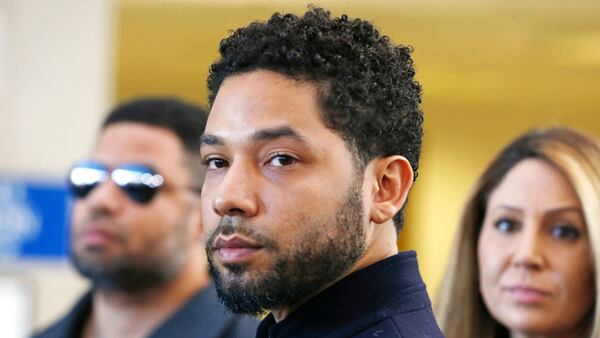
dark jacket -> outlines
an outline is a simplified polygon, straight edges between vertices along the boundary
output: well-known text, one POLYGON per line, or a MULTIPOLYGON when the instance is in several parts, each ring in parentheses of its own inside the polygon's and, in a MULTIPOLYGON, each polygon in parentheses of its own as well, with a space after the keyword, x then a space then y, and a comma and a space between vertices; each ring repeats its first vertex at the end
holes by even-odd
MULTIPOLYGON (((215 288, 212 286, 198 293, 151 333, 147 338, 253 338, 259 321, 248 317, 236 317, 225 312, 224 307, 218 302, 215 288)), ((66 316, 42 332, 36 334, 31 338, 80 338, 85 323, 90 313, 92 305, 92 294, 89 292, 83 296, 66 316)))
POLYGON ((272 314, 268 315, 261 323, 258 329, 257 338, 347 338, 351 337, 358 338, 376 337, 381 338, 439 338, 443 336, 435 320, 425 286, 419 274, 415 251, 400 253, 351 274, 325 290, 304 304, 280 322, 276 324, 272 314))

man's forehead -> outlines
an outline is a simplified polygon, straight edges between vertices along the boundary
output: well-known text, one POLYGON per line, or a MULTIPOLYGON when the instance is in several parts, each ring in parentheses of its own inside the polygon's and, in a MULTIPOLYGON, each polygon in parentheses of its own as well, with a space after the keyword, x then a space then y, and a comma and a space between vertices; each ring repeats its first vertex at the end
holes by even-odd
POLYGON ((224 81, 218 92, 210 113, 204 135, 211 135, 223 138, 239 137, 243 134, 246 138, 255 139, 262 134, 267 137, 269 133, 285 131, 286 136, 310 135, 315 131, 327 129, 322 119, 317 87, 308 83, 303 83, 279 73, 261 70, 257 70, 249 73, 231 76, 224 81))
POLYGON ((174 133, 166 129, 137 123, 116 123, 105 128, 101 131, 91 154, 91 157, 96 160, 102 161, 109 165, 116 165, 127 162, 134 162, 147 164, 155 167, 162 166, 162 162, 170 162, 180 157, 183 153, 183 147, 181 143, 174 133))

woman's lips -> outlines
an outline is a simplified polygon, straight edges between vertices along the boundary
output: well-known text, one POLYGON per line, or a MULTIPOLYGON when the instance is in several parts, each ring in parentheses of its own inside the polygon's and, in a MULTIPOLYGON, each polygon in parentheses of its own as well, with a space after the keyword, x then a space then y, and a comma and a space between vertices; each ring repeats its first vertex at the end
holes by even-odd
POLYGON ((262 246, 258 243, 248 240, 236 235, 227 237, 219 236, 214 246, 221 262, 226 264, 229 263, 241 263, 250 259, 250 257, 258 251, 262 249, 262 246))
POLYGON ((518 286, 514 286, 505 288, 505 291, 509 293, 510 297, 516 302, 521 304, 534 305, 543 301, 550 297, 550 292, 534 287, 516 285, 518 286))

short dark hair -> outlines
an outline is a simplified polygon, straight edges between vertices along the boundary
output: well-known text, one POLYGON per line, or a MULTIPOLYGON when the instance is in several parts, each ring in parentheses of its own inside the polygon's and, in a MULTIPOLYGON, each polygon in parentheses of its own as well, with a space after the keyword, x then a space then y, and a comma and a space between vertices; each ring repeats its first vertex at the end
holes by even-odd
POLYGON ((114 108, 104 120, 101 127, 102 130, 112 125, 125 122, 138 123, 165 129, 173 132, 180 141, 187 156, 185 160, 193 175, 192 179, 201 185, 204 178, 204 169, 199 156, 199 146, 200 138, 205 128, 208 116, 208 112, 204 109, 194 104, 172 97, 145 97, 128 101, 121 104, 114 108))
MULTIPOLYGON (((276 13, 266 22, 254 22, 233 32, 229 37, 221 41, 220 48, 221 58, 211 65, 208 80, 209 102, 211 106, 222 83, 227 77, 260 69, 271 70, 301 81, 311 81, 319 86, 323 120, 326 126, 340 135, 356 155, 358 166, 362 171, 367 163, 379 156, 401 155, 407 158, 413 168, 416 179, 422 140, 423 115, 419 107, 421 100, 421 87, 414 79, 415 72, 411 56, 412 48, 400 45, 394 46, 387 36, 382 36, 372 24, 360 19, 351 19, 344 15, 338 18, 332 18, 330 12, 320 8, 312 7, 301 17, 291 14, 276 13)), ((394 218, 398 231, 402 226, 402 210, 394 218)))
POLYGON ((191 103, 172 97, 146 97, 131 100, 121 104, 114 108, 105 119, 102 124, 102 130, 113 124, 123 122, 128 122, 139 123, 166 129, 173 132, 181 142, 186 152, 191 153, 199 153, 199 141, 205 127, 208 114, 206 110, 191 103))

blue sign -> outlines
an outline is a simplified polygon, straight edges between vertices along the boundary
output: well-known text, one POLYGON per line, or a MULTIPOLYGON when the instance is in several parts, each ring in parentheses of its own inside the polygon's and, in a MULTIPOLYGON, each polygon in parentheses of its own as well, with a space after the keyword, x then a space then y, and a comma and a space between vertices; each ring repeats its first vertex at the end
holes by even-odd
POLYGON ((48 181, 0 178, 0 259, 64 259, 68 254, 68 220, 69 222, 67 188, 65 183, 60 181, 48 181))

